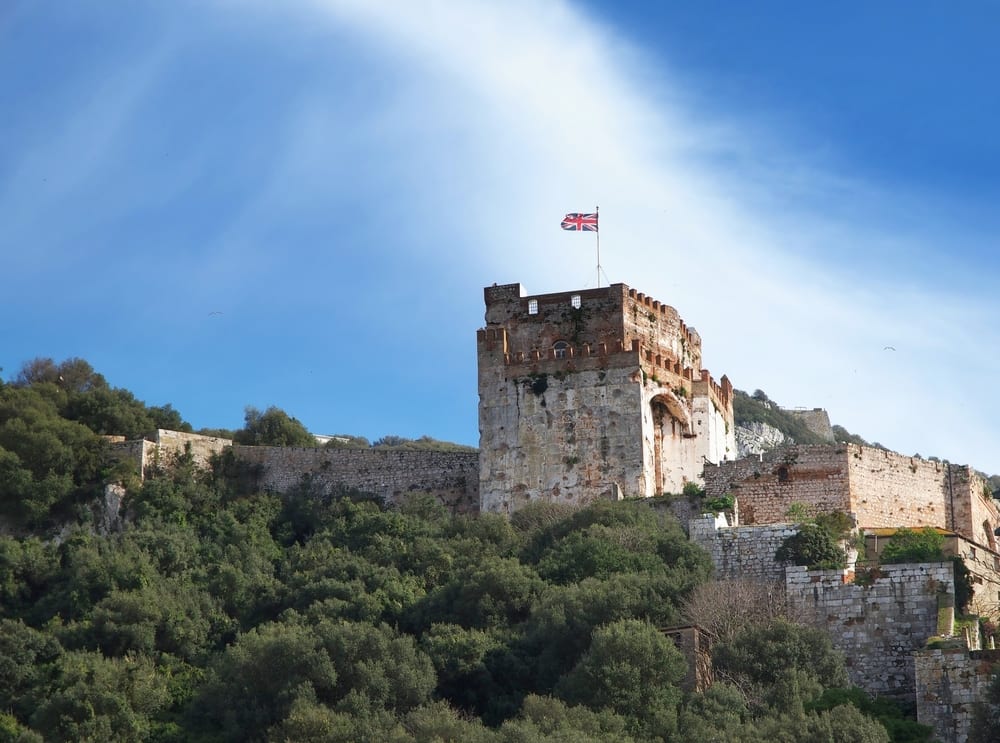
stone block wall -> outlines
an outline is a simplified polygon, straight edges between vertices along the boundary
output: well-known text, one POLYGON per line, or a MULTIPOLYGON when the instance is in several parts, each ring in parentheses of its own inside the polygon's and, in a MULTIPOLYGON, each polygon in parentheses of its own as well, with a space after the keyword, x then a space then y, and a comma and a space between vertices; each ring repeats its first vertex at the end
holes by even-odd
POLYGON ((975 703, 980 700, 992 677, 991 670, 1000 660, 1000 650, 969 651, 965 648, 935 648, 918 650, 914 656, 917 708, 918 722, 933 727, 935 739, 945 743, 963 743, 967 740, 975 703))
MULTIPOLYGON (((939 529, 944 539, 943 552, 946 556, 961 556, 971 575, 973 596, 967 608, 967 612, 1000 621, 1000 554, 954 533, 939 529)), ((865 532, 865 555, 869 562, 879 562, 884 549, 892 541, 897 529, 870 529, 865 532)))
POLYGON ((180 456, 189 450, 197 467, 207 467, 212 457, 217 455, 233 444, 232 440, 170 430, 160 429, 156 432, 152 456, 160 461, 168 461, 173 457, 180 456))
POLYGON ((663 629, 664 634, 672 639, 678 649, 684 656, 687 663, 687 672, 684 679, 680 683, 681 688, 689 692, 702 692, 711 686, 714 680, 714 676, 711 655, 711 641, 709 637, 699 626, 687 625, 663 629))
POLYGON ((351 488, 374 494, 388 504, 396 504, 410 494, 424 493, 432 495, 454 513, 476 512, 479 504, 478 477, 478 452, 447 452, 394 449, 337 449, 246 446, 234 445, 234 455, 242 461, 260 468, 258 485, 261 489, 281 493, 287 492, 302 482, 304 476, 308 476, 313 486, 323 493, 334 493, 343 488, 351 488))
POLYGON ((786 593, 790 609, 803 621, 825 629, 829 632, 835 648, 845 654, 850 681, 874 695, 887 695, 907 701, 912 700, 916 688, 913 652, 924 647, 927 639, 937 634, 939 597, 954 600, 952 563, 940 563, 886 565, 870 586, 845 583, 846 575, 841 571, 810 571, 803 567, 786 567, 786 593))
POLYGON ((936 526, 953 530, 953 511, 949 497, 947 482, 949 465, 907 456, 878 448, 847 445, 846 457, 851 493, 851 510, 857 514, 859 527, 907 527, 936 526))
POLYGON ((798 532, 798 527, 790 524, 777 524, 761 526, 742 526, 730 527, 717 517, 710 515, 703 515, 689 521, 690 540, 709 552, 715 567, 715 579, 728 580, 742 578, 752 578, 764 581, 785 581, 785 566, 773 560, 775 553, 784 540, 798 532))
POLYGON ((701 366, 701 339, 692 328, 687 327, 673 308, 621 284, 595 289, 527 296, 519 283, 485 288, 486 326, 477 332, 480 403, 479 407, 482 510, 510 512, 533 500, 542 499, 581 505, 599 498, 679 492, 687 482, 699 482, 703 463, 735 455, 731 384, 725 377, 717 384, 701 366))
POLYGON ((141 477, 145 478, 153 468, 167 467, 179 456, 190 450, 196 467, 207 468, 211 459, 234 443, 228 439, 162 429, 158 429, 151 440, 145 439, 114 441, 111 445, 112 455, 119 459, 128 459, 134 462, 141 477))
POLYGON ((739 501, 742 522, 748 524, 776 523, 782 521, 793 503, 803 504, 813 514, 838 510, 853 515, 860 528, 937 527, 955 531, 977 543, 996 549, 993 532, 1000 524, 1000 509, 994 499, 988 496, 984 481, 968 467, 910 457, 886 450, 850 444, 790 446, 731 462, 706 464, 704 474, 706 492, 709 497, 718 497, 731 492, 739 501))
POLYGON ((845 460, 846 449, 843 445, 834 446, 817 445, 813 446, 790 446, 738 460, 705 465, 704 476, 706 493, 709 498, 717 498, 731 492, 739 501, 741 524, 772 524, 786 521, 788 512, 793 503, 804 504, 811 514, 834 511, 851 512, 849 478, 845 460))

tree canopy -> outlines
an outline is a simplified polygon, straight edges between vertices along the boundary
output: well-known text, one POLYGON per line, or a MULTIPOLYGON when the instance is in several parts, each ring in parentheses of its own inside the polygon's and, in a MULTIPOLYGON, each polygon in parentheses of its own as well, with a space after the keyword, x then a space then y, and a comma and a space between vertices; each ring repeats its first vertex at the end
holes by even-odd
MULTIPOLYGON (((713 616, 703 597, 712 574, 709 557, 689 540, 674 518, 641 501, 601 502, 577 509, 540 502, 513 515, 452 515, 430 498, 417 496, 392 509, 352 490, 320 499, 305 485, 283 496, 255 491, 236 466, 201 471, 184 462, 145 480, 123 477, 127 518, 118 533, 98 534, 84 507, 113 472, 101 434, 112 425, 155 426, 165 419, 124 391, 115 391, 84 362, 34 361, 0 391, 0 517, 18 522, 21 531, 0 535, 0 739, 136 741, 400 741, 453 740, 505 743, 544 741, 885 741, 887 728, 855 698, 823 696, 846 685, 843 662, 816 631, 791 624, 760 595, 743 597, 756 612, 745 628, 716 621, 718 685, 700 694, 684 687, 688 661, 663 631, 695 610, 713 616)), ((270 445, 316 446, 303 425, 278 409, 249 410, 242 435, 270 445)))

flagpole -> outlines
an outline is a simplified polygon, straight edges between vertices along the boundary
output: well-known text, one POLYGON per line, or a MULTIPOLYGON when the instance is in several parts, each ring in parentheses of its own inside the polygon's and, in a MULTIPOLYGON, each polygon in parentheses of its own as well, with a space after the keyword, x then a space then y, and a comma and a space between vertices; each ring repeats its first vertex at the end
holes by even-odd
POLYGON ((597 248, 597 288, 600 288, 601 278, 600 247, 600 238, 599 215, 599 206, 595 207, 596 220, 595 229, 597 248))

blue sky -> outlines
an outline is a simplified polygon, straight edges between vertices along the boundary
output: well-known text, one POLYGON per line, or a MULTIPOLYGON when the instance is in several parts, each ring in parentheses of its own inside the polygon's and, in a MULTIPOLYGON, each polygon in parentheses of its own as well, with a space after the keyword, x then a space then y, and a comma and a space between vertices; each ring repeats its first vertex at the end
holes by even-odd
POLYGON ((149 404, 173 404, 194 427, 240 427, 245 406, 279 406, 318 433, 420 436, 477 444, 475 330, 483 324, 482 286, 520 281, 532 294, 592 287, 597 281, 592 236, 559 231, 562 214, 601 206, 603 272, 675 307, 702 335, 706 367, 749 392, 759 387, 786 406, 826 407, 835 423, 906 454, 935 455, 1000 473, 1000 405, 992 383, 1000 376, 997 232, 1000 173, 997 7, 982 1, 959 6, 895 2, 844 7, 791 2, 576 2, 524 0, 336 0, 29 3, 0 5, 0 310, 5 318, 0 354, 5 379, 34 357, 81 358, 149 404))

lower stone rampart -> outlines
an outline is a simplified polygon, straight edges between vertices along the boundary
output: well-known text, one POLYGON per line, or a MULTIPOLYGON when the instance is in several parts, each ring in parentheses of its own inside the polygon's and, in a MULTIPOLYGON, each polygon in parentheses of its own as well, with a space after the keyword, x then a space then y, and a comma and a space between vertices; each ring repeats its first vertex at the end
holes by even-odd
POLYGON ((710 554, 715 568, 715 577, 719 580, 728 580, 744 578, 757 579, 763 581, 785 581, 785 565, 774 560, 775 553, 784 540, 798 532, 798 527, 791 524, 776 524, 764 526, 744 526, 730 527, 722 524, 716 516, 703 515, 689 521, 690 539, 710 554))
POLYGON ((914 656, 918 722, 933 727, 935 739, 945 743, 963 743, 967 740, 975 703, 980 700, 991 679, 993 666, 1000 662, 1000 650, 969 651, 965 648, 937 648, 919 650, 914 656))
POLYGON ((850 680, 873 695, 887 695, 912 703, 916 686, 913 657, 914 651, 923 648, 927 639, 938 634, 938 614, 939 598, 944 604, 954 600, 953 567, 948 563, 932 563, 885 565, 870 585, 846 584, 846 572, 812 570, 802 567, 786 567, 786 590, 789 607, 800 620, 828 630, 835 648, 844 653, 850 680))
POLYGON ((324 493, 333 493, 345 487, 374 494, 388 504, 396 504, 410 494, 425 493, 435 497, 453 513, 477 512, 479 501, 479 468, 477 452, 449 452, 394 449, 337 449, 251 446, 233 445, 234 455, 242 461, 260 468, 258 485, 261 489, 281 493, 288 492, 308 477, 313 487, 324 493))

